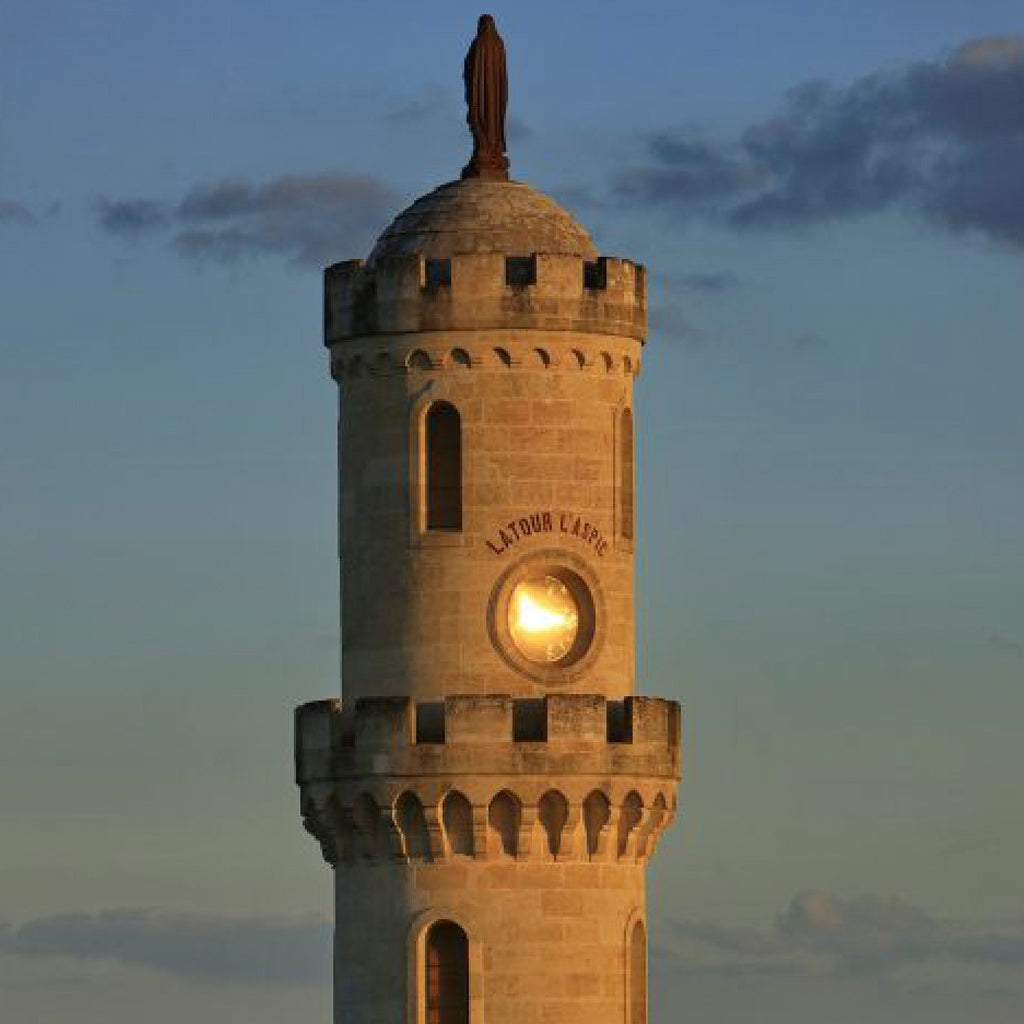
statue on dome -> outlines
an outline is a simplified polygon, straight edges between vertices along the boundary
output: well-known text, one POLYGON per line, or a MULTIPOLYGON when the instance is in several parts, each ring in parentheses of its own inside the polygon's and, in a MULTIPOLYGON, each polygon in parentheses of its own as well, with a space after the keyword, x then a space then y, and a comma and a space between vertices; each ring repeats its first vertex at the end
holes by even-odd
POLYGON ((471 159, 462 172, 462 179, 474 177, 495 180, 508 180, 509 161, 506 155, 505 119, 507 104, 507 76, 504 44, 497 31, 493 17, 485 14, 479 18, 477 34, 466 55, 463 74, 467 107, 467 122, 471 131, 474 145, 471 159))

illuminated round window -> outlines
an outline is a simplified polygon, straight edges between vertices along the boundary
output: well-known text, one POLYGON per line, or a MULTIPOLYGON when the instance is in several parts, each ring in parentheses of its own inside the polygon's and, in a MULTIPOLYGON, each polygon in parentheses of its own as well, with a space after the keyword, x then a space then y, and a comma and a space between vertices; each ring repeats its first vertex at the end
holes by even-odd
POLYGON ((579 631, 579 607, 576 599, 564 581, 551 573, 527 577, 515 585, 509 597, 508 610, 508 627, 510 636, 521 654, 530 661, 541 664, 556 664, 564 661, 572 653, 579 631))
POLYGON ((495 582, 487 608, 487 628, 495 650, 512 668, 542 685, 554 687, 572 682, 591 669, 600 651, 604 633, 605 609, 598 578, 589 564, 573 552, 558 548, 536 550, 506 568, 495 582))

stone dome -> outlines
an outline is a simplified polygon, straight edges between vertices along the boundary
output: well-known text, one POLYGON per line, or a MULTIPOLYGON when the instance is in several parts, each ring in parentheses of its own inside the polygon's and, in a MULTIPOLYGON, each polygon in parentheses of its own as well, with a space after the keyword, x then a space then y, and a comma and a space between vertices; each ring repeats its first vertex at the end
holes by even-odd
POLYGON ((597 259, 598 252, 588 233, 570 214, 549 197, 520 182, 487 180, 471 178, 445 184, 417 200, 397 216, 377 241, 367 261, 371 267, 382 257, 418 253, 427 258, 442 259, 458 254, 500 253, 525 256, 534 253, 577 255, 587 260, 597 259))

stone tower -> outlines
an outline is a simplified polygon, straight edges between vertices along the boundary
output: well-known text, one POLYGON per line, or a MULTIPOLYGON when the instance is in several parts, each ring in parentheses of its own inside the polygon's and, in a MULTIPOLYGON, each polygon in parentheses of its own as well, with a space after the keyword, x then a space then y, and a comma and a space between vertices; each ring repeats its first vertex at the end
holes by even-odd
POLYGON ((340 394, 339 475, 343 697, 303 705, 296 712, 296 762, 303 820, 335 871, 335 1021, 339 1024, 644 1024, 646 1017, 645 865, 675 812, 680 763, 680 707, 672 701, 634 695, 634 380, 640 369, 646 319, 644 268, 626 259, 599 256, 587 232, 550 198, 499 173, 449 182, 415 202, 384 231, 367 259, 337 263, 325 271, 325 341, 340 394))

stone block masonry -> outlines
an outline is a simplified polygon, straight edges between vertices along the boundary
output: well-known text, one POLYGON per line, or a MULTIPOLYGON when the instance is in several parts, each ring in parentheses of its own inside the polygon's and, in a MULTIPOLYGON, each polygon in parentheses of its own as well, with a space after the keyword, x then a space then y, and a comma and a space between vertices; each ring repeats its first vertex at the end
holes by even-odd
POLYGON ((476 179, 443 185, 399 215, 367 257, 328 267, 324 284, 324 338, 339 396, 339 520, 343 696, 302 705, 295 716, 296 769, 302 819, 335 874, 335 1024, 646 1024, 645 867, 678 811, 683 716, 677 702, 636 694, 634 596, 635 510, 633 388, 641 367, 646 321, 645 269, 631 260, 600 256, 585 230, 553 201, 520 183, 476 179))

